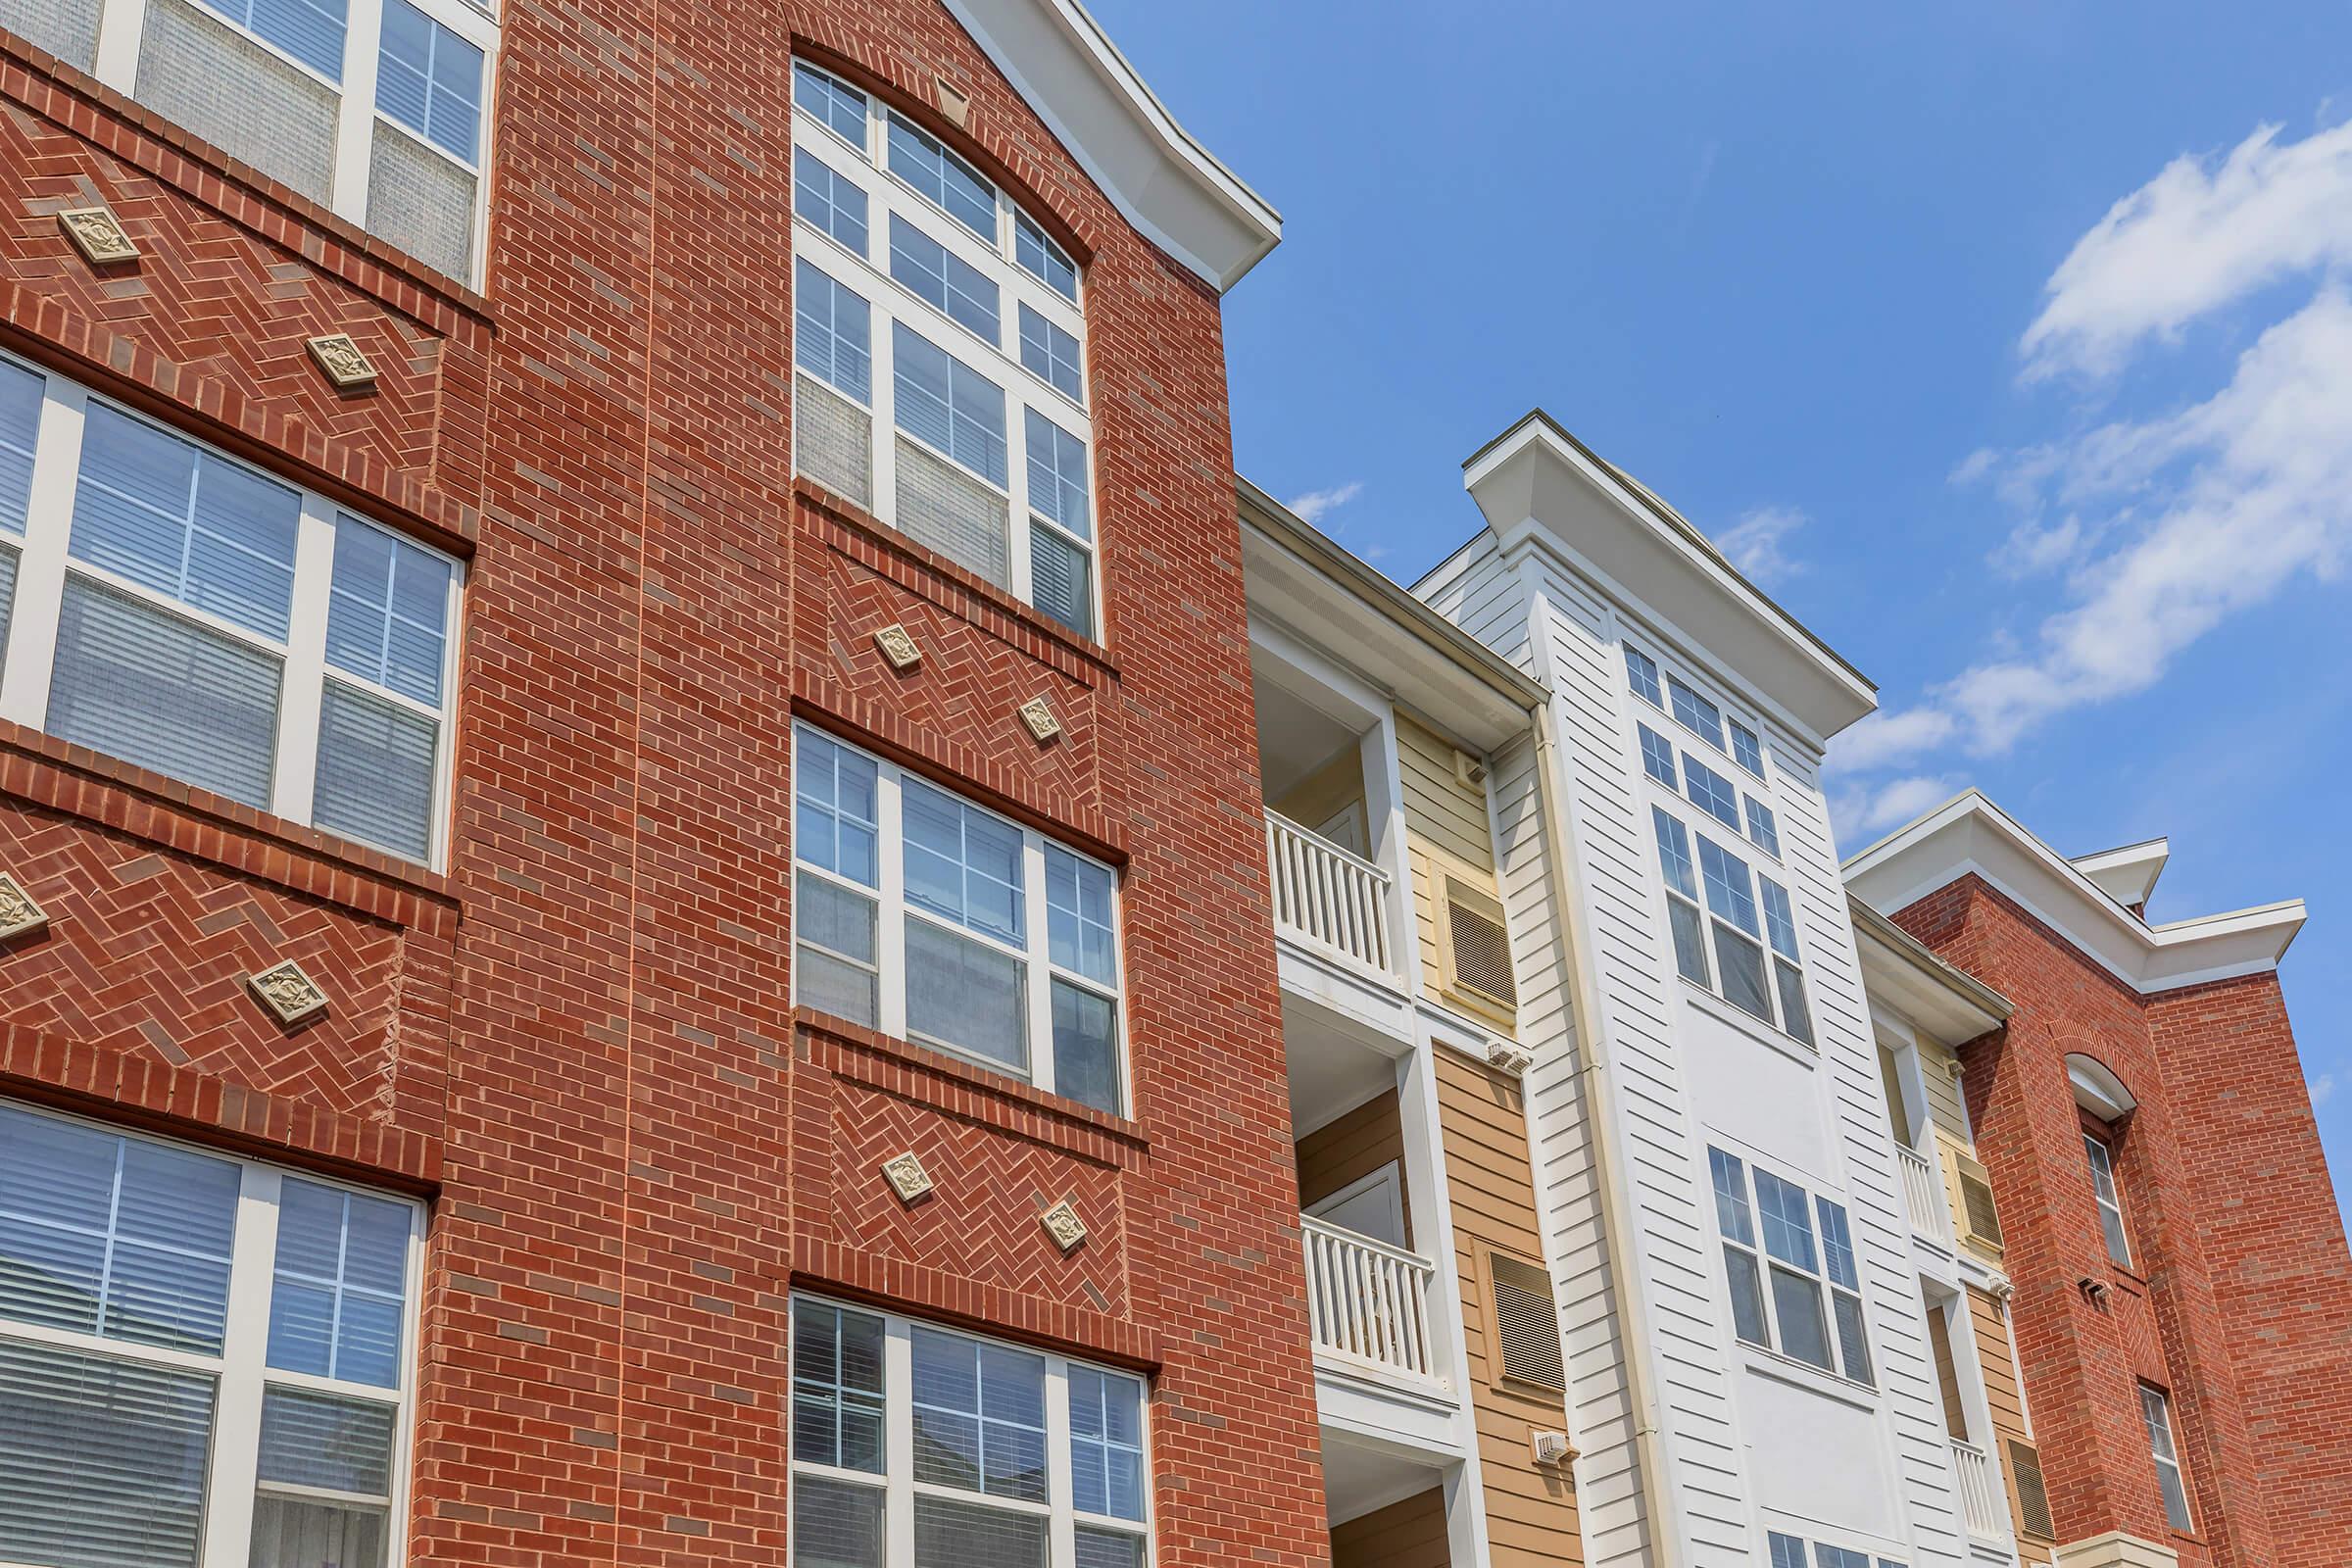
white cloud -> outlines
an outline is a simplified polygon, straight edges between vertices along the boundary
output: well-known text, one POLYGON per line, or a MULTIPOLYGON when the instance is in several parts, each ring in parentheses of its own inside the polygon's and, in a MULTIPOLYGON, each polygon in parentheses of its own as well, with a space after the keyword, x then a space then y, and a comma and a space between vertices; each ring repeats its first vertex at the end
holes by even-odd
POLYGON ((2337 1086, 2333 1072, 2323 1073, 2309 1081, 2308 1086, 2311 1102, 2315 1109, 2328 1103, 2337 1086))
POLYGON ((2117 204, 2082 237, 2047 281, 2044 308, 2021 340, 2029 379, 2065 371, 2109 372, 2147 335, 2170 339, 2201 315, 2285 277, 2352 262, 2352 122, 2281 144, 2278 125, 2263 125, 2221 160, 2184 154, 2117 204))
POLYGON ((1834 832, 1844 854, 1863 847, 1886 830, 1903 824, 1957 795, 1960 787, 1944 776, 1916 775, 1841 792, 1831 800, 1834 832))
POLYGON ((1809 521, 1805 514, 1793 508, 1771 506, 1751 510, 1714 541, 1725 557, 1754 583, 1763 588, 1804 572, 1805 564, 1789 557, 1783 547, 1786 540, 1809 521))
POLYGON ((2081 518, 2070 514, 2060 523, 2045 526, 2032 520, 2017 524, 2002 545, 1986 559, 1996 568, 2012 578, 2041 574, 2074 561, 2084 544, 2084 530, 2081 518))
POLYGON ((1872 713, 1831 740, 1826 766, 1838 772, 1859 772, 1893 764, 1938 747, 1950 738, 1957 725, 1951 713, 1933 708, 1919 708, 1902 710, 1882 710, 1872 713))
POLYGON ((1355 499, 1363 489, 1363 482, 1351 480, 1329 488, 1307 492, 1291 499, 1284 504, 1293 514, 1311 525, 1318 525, 1325 514, 1355 499))

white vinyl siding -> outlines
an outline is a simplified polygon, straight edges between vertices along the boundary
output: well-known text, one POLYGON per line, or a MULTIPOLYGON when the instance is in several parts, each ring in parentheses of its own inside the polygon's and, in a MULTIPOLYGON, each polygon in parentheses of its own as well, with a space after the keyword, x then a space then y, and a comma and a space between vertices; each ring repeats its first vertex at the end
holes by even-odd
POLYGON ((800 1297, 792 1309, 792 1562, 802 1568, 895 1568, 954 1564, 960 1568, 1146 1568, 1151 1554, 1146 1387, 1134 1376, 870 1311, 800 1297))
POLYGON ((0 716, 295 821, 317 826, 419 863, 438 863, 445 813, 461 571, 456 562, 68 383, 0 360, 0 578, 11 590, 0 610, 0 716), (24 377, 38 383, 31 465, 10 463, 27 435, 24 377))
POLYGON ((795 64, 795 216, 806 241, 796 245, 796 464, 800 471, 1083 636, 1100 637, 1100 590, 1093 530, 1092 437, 1083 385, 1085 321, 1075 267, 1039 225, 948 147, 846 82, 806 64, 795 64), (854 368, 844 373, 844 334, 855 335, 854 368))
POLYGON ((499 28, 492 12, 467 0, 98 0, 99 25, 74 65, 429 265, 469 284, 477 276, 487 102, 499 28))
POLYGON ((876 1030, 942 1049, 1115 1114, 1126 1107, 1125 1054, 1117 938, 1116 878, 1109 868, 805 724, 795 727, 796 996, 801 1003, 876 1030))
POLYGON ((0 1561, 114 1568, 205 1568, 230 1562, 261 1568, 385 1568, 398 1561, 423 1225, 417 1204, 83 1121, 0 1102, 0 1561))

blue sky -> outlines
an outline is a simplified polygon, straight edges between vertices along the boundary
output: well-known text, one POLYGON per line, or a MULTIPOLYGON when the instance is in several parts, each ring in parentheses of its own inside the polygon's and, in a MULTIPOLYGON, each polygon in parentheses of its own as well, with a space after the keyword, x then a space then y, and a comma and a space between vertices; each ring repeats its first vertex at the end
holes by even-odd
POLYGON ((2312 914, 2282 972, 2340 1199, 2352 1193, 2352 904, 2335 893, 2352 873, 2352 13, 2337 6, 1699 7, 1095 0, 1096 15, 1182 121, 1286 215, 1286 241, 1227 301, 1237 456, 1242 471, 1407 582, 1475 528, 1460 460, 1539 403, 1722 540, 1791 609, 1880 684, 1884 716, 1833 750, 1833 789, 1847 852, 1971 782, 2067 855, 2167 834, 2175 850, 2151 912, 2160 921, 2301 895, 2312 914))

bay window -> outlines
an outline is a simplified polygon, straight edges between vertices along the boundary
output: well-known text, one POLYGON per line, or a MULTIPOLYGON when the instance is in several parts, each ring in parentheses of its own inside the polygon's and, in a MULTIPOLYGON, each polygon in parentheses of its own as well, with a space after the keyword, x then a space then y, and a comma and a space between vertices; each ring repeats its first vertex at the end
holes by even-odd
POLYGON ((12 19, 33 41, 298 192, 464 282, 475 277, 489 65, 499 30, 492 10, 467 0, 87 0, 82 4, 34 6, 12 19))
POLYGON ((1115 1114, 1125 1103, 1114 876, 1108 867, 803 724, 795 730, 796 989, 801 1003, 879 1031, 942 1049, 1115 1114))
POLYGON ((51 376, 0 359, 0 715, 277 815, 324 829, 414 861, 432 863, 440 854, 460 568, 445 557, 51 376))
POLYGON ((183 1568, 233 1560, 264 1568, 383 1568, 397 1562, 423 1212, 414 1203, 62 1116, 0 1102, 0 1562, 72 1563, 80 1568, 183 1568))
POLYGON ((1801 1187, 1717 1148, 1709 1147, 1710 1173, 1736 1337, 1866 1386, 1876 1384, 1846 1209, 1824 1197, 1809 1197, 1801 1187))
POLYGON ((1145 1385, 1134 1376, 881 1314, 801 1297, 792 1317, 792 1562, 800 1568, 912 1568, 936 1564, 985 1564, 992 1568, 1145 1568, 1150 1560, 1145 1385))
POLYGON ((797 469, 1082 636, 1099 636, 1088 416, 1083 368, 1085 321, 1075 265, 1035 220, 938 139, 838 77, 803 63, 794 66, 796 263, 795 458, 797 469), (842 343, 855 337, 854 370, 844 374, 842 343))

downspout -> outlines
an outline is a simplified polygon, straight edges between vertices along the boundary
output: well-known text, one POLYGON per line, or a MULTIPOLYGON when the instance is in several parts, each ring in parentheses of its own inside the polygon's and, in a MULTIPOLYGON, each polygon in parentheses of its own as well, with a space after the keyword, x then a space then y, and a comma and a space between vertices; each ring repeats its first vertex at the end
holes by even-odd
POLYGON ((1593 951, 1582 914, 1582 905, 1568 884, 1575 863, 1557 799, 1562 775, 1554 770, 1554 760, 1561 755, 1555 740, 1555 723, 1549 701, 1538 706, 1538 775, 1545 837, 1556 869, 1553 899, 1568 950, 1567 967, 1578 1020, 1579 1072, 1592 1120, 1592 1147, 1608 1259, 1620 1299, 1618 1315, 1625 1341, 1625 1364, 1641 1485, 1654 1568, 1677 1568, 1678 1534, 1665 1497, 1662 1443, 1650 1366, 1650 1346, 1644 1325, 1635 1319, 1633 1293, 1640 1276, 1629 1245, 1632 1230, 1614 1171, 1612 1102, 1605 1033, 1584 956, 1593 951))

